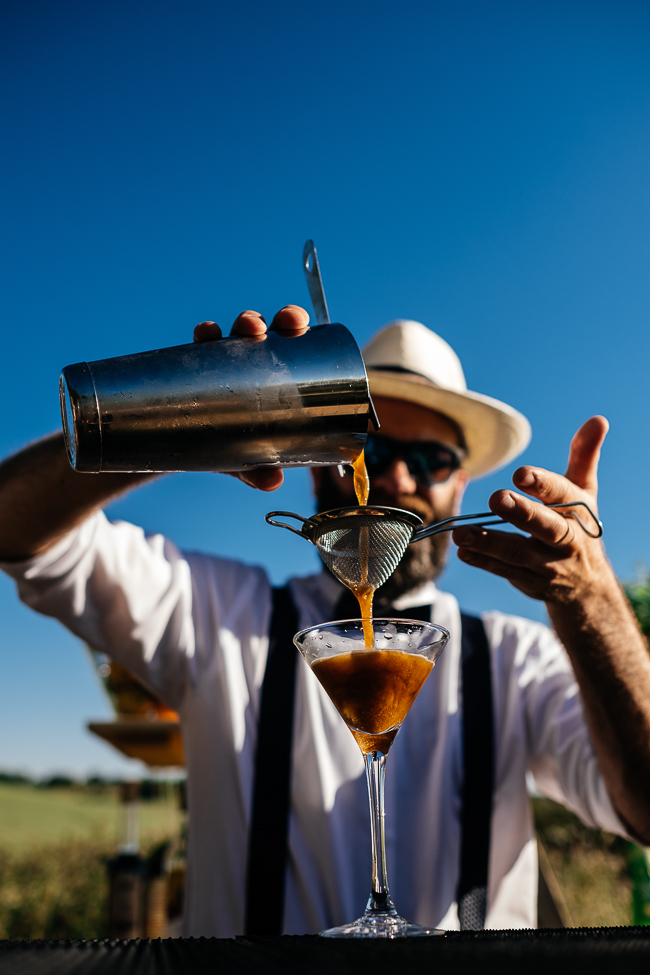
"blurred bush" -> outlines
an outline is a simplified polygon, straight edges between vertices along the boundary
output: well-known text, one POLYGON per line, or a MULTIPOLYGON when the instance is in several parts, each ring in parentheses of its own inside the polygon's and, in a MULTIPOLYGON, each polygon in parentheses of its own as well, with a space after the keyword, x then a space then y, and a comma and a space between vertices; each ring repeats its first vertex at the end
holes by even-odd
POLYGON ((642 565, 638 567, 637 576, 636 582, 624 582, 623 587, 629 599, 636 617, 645 636, 650 639, 650 573, 646 567, 642 565))
POLYGON ((577 817, 562 806, 548 799, 536 798, 532 801, 535 826, 539 838, 545 849, 556 880, 560 888, 570 915, 572 927, 593 926, 628 925, 632 923, 631 906, 631 885, 627 865, 628 841, 606 831, 589 829, 577 817))
POLYGON ((114 853, 114 843, 75 839, 22 852, 13 852, 0 848, 0 939, 68 939, 104 937, 106 933, 107 915, 106 903, 107 899, 106 859, 114 853))
POLYGON ((37 783, 37 788, 68 789, 76 785, 75 780, 70 777, 58 774, 57 774, 41 780, 37 783))

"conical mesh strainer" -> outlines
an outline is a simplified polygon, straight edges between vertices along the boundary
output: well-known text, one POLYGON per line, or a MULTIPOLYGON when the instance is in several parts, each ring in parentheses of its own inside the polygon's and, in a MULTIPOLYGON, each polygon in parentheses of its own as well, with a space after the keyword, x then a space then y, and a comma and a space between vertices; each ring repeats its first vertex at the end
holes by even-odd
MULTIPOLYGON (((425 526, 417 515, 402 509, 369 505, 335 509, 305 518, 293 512, 283 511, 270 512, 264 518, 269 524, 289 530, 315 544, 326 566, 343 584, 354 590, 361 589, 376 590, 391 576, 404 554, 409 544, 443 531, 449 531, 465 522, 472 522, 480 527, 506 523, 489 512, 457 516, 425 526), (292 518, 301 523, 300 529, 278 520, 278 517, 292 518)), ((575 511, 571 513, 585 533, 596 539, 603 534, 602 524, 585 502, 576 502, 548 505, 553 508, 584 508, 589 515, 591 528, 587 527, 575 511)))
POLYGON ((415 530, 424 524, 417 515, 404 510, 387 507, 365 506, 334 509, 306 519, 292 512, 271 512, 265 516, 269 524, 288 529, 316 545, 325 564, 342 583, 352 589, 365 588, 375 590, 387 580, 400 562, 415 530), (291 517, 301 522, 301 529, 276 520, 278 516, 291 517))
POLYGON ((417 516, 398 510, 372 508, 369 512, 364 507, 362 514, 356 512, 352 514, 343 512, 338 516, 319 521, 313 531, 313 541, 330 571, 346 585, 353 589, 366 587, 373 590, 379 588, 392 574, 400 561, 415 529, 423 524, 417 516))

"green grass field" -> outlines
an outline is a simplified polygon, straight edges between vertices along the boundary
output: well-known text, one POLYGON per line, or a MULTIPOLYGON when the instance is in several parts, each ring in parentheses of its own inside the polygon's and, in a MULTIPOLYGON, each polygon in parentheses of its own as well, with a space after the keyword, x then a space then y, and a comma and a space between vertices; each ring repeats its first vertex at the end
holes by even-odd
POLYGON ((108 892, 106 861, 114 852, 113 845, 85 839, 76 839, 65 842, 53 843, 14 853, 0 848, 0 938, 12 940, 98 938, 108 936, 107 904, 108 892))
MULTIPOLYGON (((97 790, 84 786, 68 788, 41 788, 27 784, 0 784, 0 848, 6 851, 19 852, 35 847, 74 840, 97 840, 109 845, 118 841, 120 824, 120 810, 117 787, 107 787, 97 790)), ((169 797, 141 802, 141 830, 143 841, 149 843, 160 837, 175 835, 180 825, 177 797, 169 789, 169 797)))
MULTIPOLYGON (((107 935, 107 860, 116 854, 120 831, 119 788, 81 786, 46 788, 28 784, 0 783, 0 938, 15 939, 56 938, 97 938, 107 935)), ((163 787, 164 797, 141 802, 141 848, 145 857, 159 842, 178 836, 182 817, 178 809, 178 794, 170 787, 163 787)))
MULTIPOLYGON (((97 938, 107 934, 107 885, 106 860, 115 854, 119 833, 120 811, 117 787, 42 788, 34 785, 0 783, 0 938, 97 938)), ((536 825, 573 926, 624 925, 631 923, 631 887, 626 864, 627 844, 613 835, 587 829, 572 814, 548 800, 536 799, 533 803, 536 825)), ((145 856, 159 842, 178 835, 181 822, 176 793, 169 789, 169 795, 141 803, 141 831, 142 851, 145 856)))

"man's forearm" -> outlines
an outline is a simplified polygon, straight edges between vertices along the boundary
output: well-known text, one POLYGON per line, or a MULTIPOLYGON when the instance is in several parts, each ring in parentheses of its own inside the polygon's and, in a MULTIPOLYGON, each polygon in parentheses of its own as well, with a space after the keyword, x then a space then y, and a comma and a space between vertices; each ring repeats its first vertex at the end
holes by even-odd
POLYGON ((0 464, 0 560, 7 561, 24 559, 41 553, 82 522, 92 513, 110 500, 157 475, 120 473, 80 474, 72 469, 67 458, 62 434, 58 433, 45 438, 30 445, 0 464))
POLYGON ((575 602, 562 605, 547 604, 551 620, 570 657, 580 688, 586 716, 599 765, 615 807, 631 831, 650 845, 650 654, 621 587, 611 569, 591 591, 575 602))

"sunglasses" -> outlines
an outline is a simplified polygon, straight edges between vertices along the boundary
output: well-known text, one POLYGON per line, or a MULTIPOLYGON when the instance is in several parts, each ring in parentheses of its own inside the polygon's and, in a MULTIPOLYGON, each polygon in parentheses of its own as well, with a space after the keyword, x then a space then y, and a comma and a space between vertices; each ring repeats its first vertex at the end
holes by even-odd
POLYGON ((369 433, 364 447, 365 461, 369 477, 378 477, 385 473, 397 458, 403 460, 411 476, 420 484, 427 486, 444 483, 462 464, 462 453, 440 443, 431 441, 398 441, 382 435, 369 433))

